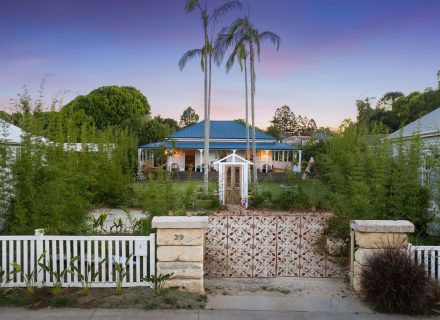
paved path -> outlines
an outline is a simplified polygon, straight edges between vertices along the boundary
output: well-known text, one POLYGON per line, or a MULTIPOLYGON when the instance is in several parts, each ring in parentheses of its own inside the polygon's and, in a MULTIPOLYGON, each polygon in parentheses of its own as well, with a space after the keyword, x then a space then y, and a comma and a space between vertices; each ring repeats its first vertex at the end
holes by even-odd
MULTIPOLYGON (((155 319, 166 320, 228 320, 232 319, 243 320, 272 320, 296 319, 325 320, 376 319, 382 320, 413 319, 412 317, 406 316, 364 313, 312 312, 272 311, 227 310, 165 310, 147 311, 136 309, 43 309, 36 311, 19 308, 0 308, 0 319, 5 320, 56 320, 60 319, 65 320, 120 320, 124 319, 135 320, 155 319)), ((417 317, 420 320, 425 318, 417 317)))

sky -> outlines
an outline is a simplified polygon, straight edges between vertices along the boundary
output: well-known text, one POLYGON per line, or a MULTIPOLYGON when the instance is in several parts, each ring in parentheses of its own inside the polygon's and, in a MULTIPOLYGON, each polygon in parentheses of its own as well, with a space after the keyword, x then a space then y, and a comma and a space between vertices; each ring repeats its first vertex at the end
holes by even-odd
MULTIPOLYGON (((319 126, 337 127, 344 118, 356 118, 355 100, 374 97, 378 99, 388 91, 399 90, 406 94, 437 86, 436 74, 440 67, 440 0, 248 0, 242 2, 246 9, 228 15, 218 23, 217 29, 230 23, 236 18, 248 13, 254 25, 261 31, 273 31, 281 37, 281 45, 278 52, 270 43, 263 43, 260 62, 256 66, 256 126, 263 128, 268 125, 277 107, 288 104, 295 113, 315 119, 319 126)), ((151 106, 152 114, 178 119, 185 108, 192 105, 203 118, 203 76, 199 61, 191 61, 182 72, 178 67, 178 61, 185 50, 202 47, 203 37, 201 21, 197 12, 189 13, 184 12, 185 0, 12 0, 0 0, 0 110, 15 111, 10 99, 15 99, 25 84, 33 97, 38 97, 41 80, 45 78, 44 100, 48 103, 55 98, 63 97, 65 104, 76 96, 106 85, 135 86, 146 96, 151 106)), ((244 118, 244 76, 237 65, 229 74, 222 65, 213 69, 211 119, 223 120, 244 118)), ((208 0, 207 5, 211 10, 225 1, 208 0)))

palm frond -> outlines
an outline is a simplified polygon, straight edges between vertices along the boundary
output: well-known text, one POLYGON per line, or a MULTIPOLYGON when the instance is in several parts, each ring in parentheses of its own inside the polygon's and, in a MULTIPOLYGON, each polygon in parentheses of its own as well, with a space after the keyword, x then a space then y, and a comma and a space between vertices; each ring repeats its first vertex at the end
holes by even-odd
POLYGON ((245 46, 243 42, 238 42, 235 46, 232 52, 227 61, 226 66, 226 70, 228 73, 234 64, 236 57, 238 61, 239 62, 241 71, 243 71, 243 65, 242 61, 246 58, 247 53, 246 52, 245 46))
POLYGON ((227 50, 229 46, 226 40, 227 36, 227 27, 224 27, 218 34, 215 41, 214 42, 213 52, 215 63, 218 65, 220 65, 227 50))
POLYGON ((212 19, 213 19, 217 22, 219 18, 220 18, 229 12, 237 9, 241 9, 242 7, 242 5, 240 1, 228 1, 215 9, 211 18, 212 19))
POLYGON ((252 40, 255 45, 257 54, 258 61, 260 61, 260 54, 261 48, 259 34, 257 29, 252 29, 252 40))
POLYGON ((203 49, 191 49, 193 50, 188 50, 188 51, 184 53, 179 61, 178 65, 180 70, 184 70, 183 69, 190 60, 197 57, 203 57, 203 49))
POLYGON ((199 0, 187 0, 185 6, 185 11, 187 12, 191 12, 197 7, 201 8, 200 7, 199 0))
POLYGON ((275 45, 277 50, 279 49, 281 41, 281 39, 278 35, 274 33, 269 31, 265 31, 265 32, 260 33, 258 37, 261 41, 268 40, 270 40, 271 43, 275 45))
POLYGON ((233 52, 229 57, 226 63, 226 71, 229 72, 232 68, 234 64, 235 60, 235 55, 233 52))

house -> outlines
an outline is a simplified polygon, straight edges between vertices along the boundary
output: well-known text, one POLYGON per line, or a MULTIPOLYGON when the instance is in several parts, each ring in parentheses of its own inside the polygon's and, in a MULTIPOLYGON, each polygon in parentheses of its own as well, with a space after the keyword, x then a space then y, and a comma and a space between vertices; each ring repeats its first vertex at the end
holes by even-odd
POLYGON ((9 152, 16 153, 17 148, 21 145, 22 141, 22 137, 24 133, 24 131, 18 127, 2 120, 0 118, 0 145, 6 145, 8 149, 9 152))
MULTIPOLYGON (((440 218, 440 210, 439 212, 440 202, 439 178, 440 172, 439 163, 440 147, 440 107, 426 115, 396 131, 389 135, 390 141, 395 143, 395 149, 397 146, 397 141, 408 141, 412 138, 418 135, 422 141, 423 145, 423 153, 422 166, 420 169, 420 180, 423 185, 429 188, 433 196, 433 200, 431 204, 431 209, 438 218, 440 218)), ((435 222, 428 225, 428 234, 439 236, 440 234, 440 224, 435 222)))
MULTIPOLYGON (((204 139, 204 121, 197 123, 177 131, 167 140, 138 146, 138 157, 140 168, 145 167, 154 167, 159 165, 158 154, 166 155, 167 170, 187 171, 189 170, 202 171, 203 167, 204 139)), ((301 147, 277 142, 275 138, 259 130, 256 130, 256 139, 257 159, 247 159, 257 166, 259 172, 291 170, 294 169, 300 172, 301 154, 301 147)), ((210 153, 209 157, 211 170, 218 171, 218 166, 215 162, 234 152, 241 157, 246 158, 246 125, 235 121, 210 121, 210 153)), ((252 131, 249 127, 249 136, 252 137, 252 131)), ((250 137, 250 145, 252 149, 252 140, 250 137)))
POLYGON ((327 140, 328 139, 328 135, 324 132, 318 131, 316 131, 310 136, 293 135, 287 137, 282 140, 282 143, 290 144, 296 146, 301 146, 303 147, 311 143, 315 143, 327 140))
POLYGON ((435 182, 433 178, 434 173, 429 167, 427 159, 432 156, 434 152, 438 154, 440 151, 440 107, 413 122, 412 122, 389 135, 389 139, 393 142, 402 141, 408 141, 415 136, 418 135, 421 139, 423 143, 424 153, 423 166, 421 169, 421 180, 422 184, 429 186, 435 182))

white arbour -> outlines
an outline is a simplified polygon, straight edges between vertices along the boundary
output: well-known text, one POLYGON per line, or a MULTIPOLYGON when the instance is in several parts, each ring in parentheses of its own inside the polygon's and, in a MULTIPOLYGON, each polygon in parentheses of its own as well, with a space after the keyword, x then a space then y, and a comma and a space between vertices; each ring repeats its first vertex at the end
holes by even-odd
POLYGON ((219 178, 218 182, 219 190, 219 199, 221 204, 224 205, 225 203, 225 175, 227 171, 225 168, 228 165, 241 166, 240 187, 241 204, 247 208, 248 206, 248 190, 249 172, 249 168, 252 163, 244 158, 236 154, 234 149, 233 152, 227 156, 213 163, 214 164, 218 165, 219 178))

